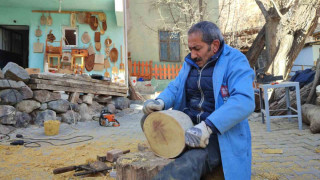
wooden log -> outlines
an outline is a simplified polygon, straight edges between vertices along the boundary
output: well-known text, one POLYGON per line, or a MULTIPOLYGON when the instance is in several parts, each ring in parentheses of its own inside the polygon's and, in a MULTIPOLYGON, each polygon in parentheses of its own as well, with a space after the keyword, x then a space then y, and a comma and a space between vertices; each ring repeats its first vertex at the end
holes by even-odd
MULTIPOLYGON (((165 166, 175 159, 169 159, 156 156, 152 152, 148 151, 142 151, 144 152, 131 153, 120 156, 117 160, 116 166, 117 174, 117 180, 149 180, 154 178, 161 170, 165 166)), ((213 180, 211 179, 220 180, 224 180, 224 176, 222 166, 218 166, 217 168, 211 169, 213 170, 204 175, 201 179, 208 180, 213 180)))
POLYGON ((172 110, 165 110, 163 111, 159 111, 151 113, 145 120, 143 127, 144 133, 149 143, 151 149, 157 156, 168 158, 172 158, 176 157, 182 153, 185 147, 185 131, 193 126, 192 120, 189 117, 189 116, 180 111, 172 110))
POLYGON ((304 104, 302 107, 302 114, 303 120, 306 124, 310 124, 310 129, 312 133, 319 133, 320 131, 320 106, 318 106, 310 104, 304 104))
POLYGON ((168 159, 155 156, 154 153, 153 153, 149 151, 145 151, 147 152, 142 152, 132 153, 126 154, 119 157, 116 164, 117 176, 116 180, 149 180, 156 176, 161 169, 166 165, 173 161, 172 159, 168 159))
MULTIPOLYGON (((304 86, 304 87, 300 89, 300 95, 301 105, 305 104, 306 102, 307 96, 308 96, 311 89, 313 83, 310 83, 304 86)), ((286 100, 284 95, 279 101, 275 101, 274 103, 270 104, 270 110, 286 109, 286 100)), ((292 91, 288 94, 290 94, 290 106, 296 108, 296 92, 294 91, 292 91)), ((270 112, 270 115, 282 115, 288 113, 285 111, 274 111, 270 112)))

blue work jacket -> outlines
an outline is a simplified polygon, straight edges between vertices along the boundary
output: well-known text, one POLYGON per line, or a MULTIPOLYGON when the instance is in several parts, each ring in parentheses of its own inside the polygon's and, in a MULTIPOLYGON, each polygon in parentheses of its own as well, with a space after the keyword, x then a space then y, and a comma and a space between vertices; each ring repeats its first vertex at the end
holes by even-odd
MULTIPOLYGON (((227 45, 224 45, 224 49, 215 66, 212 77, 213 85, 213 90, 215 102, 215 111, 208 116, 208 118, 216 127, 219 131, 218 136, 223 168, 224 176, 226 180, 230 180, 239 179, 243 180, 251 178, 251 160, 252 156, 251 147, 251 135, 247 117, 253 112, 255 107, 254 92, 252 84, 254 77, 254 72, 250 67, 247 58, 239 51, 227 45)), ((186 106, 186 97, 185 86, 187 78, 191 68, 190 64, 184 62, 184 63, 178 75, 174 81, 170 82, 168 86, 157 98, 163 100, 165 104, 165 109, 174 108, 172 109, 182 111, 186 106)))

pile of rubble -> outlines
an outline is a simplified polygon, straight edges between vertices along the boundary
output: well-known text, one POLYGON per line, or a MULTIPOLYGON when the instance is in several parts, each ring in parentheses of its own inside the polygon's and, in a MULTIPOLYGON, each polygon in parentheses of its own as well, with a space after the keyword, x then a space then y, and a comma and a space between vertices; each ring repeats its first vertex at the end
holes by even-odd
POLYGON ((80 121, 90 121, 95 116, 99 116, 102 109, 108 110, 111 113, 116 113, 124 109, 129 108, 130 100, 124 97, 115 97, 100 95, 77 93, 70 93, 62 91, 37 90, 33 91, 28 87, 28 82, 30 77, 26 70, 14 63, 9 62, 0 72, 0 124, 13 126, 19 128, 26 127, 32 124, 43 126, 44 121, 51 120, 57 120, 69 124, 80 121))

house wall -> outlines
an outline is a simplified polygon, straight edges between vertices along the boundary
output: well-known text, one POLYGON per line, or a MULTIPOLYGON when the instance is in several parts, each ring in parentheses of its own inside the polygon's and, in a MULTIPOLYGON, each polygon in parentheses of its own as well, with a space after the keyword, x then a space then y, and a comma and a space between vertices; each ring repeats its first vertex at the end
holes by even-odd
MULTIPOLYGON (((44 53, 33 53, 33 43, 37 41, 37 37, 35 36, 35 32, 39 24, 42 31, 42 35, 39 39, 39 41, 45 44, 46 36, 52 28, 52 32, 58 41, 62 36, 62 26, 70 26, 70 14, 51 14, 53 21, 52 26, 41 26, 40 21, 41 13, 31 13, 32 9, 18 8, 14 8, 0 7, 0 24, 5 25, 25 25, 29 26, 29 68, 40 68, 43 72, 44 57, 44 53), (16 23, 13 23, 15 19, 16 23)), ((105 55, 104 48, 105 50, 104 40, 109 36, 112 40, 118 50, 119 54, 118 60, 115 65, 119 68, 120 62, 120 46, 121 44, 124 52, 124 28, 117 26, 115 12, 113 11, 104 11, 107 17, 107 30, 104 35, 101 35, 101 48, 100 52, 105 55)), ((87 31, 91 37, 91 42, 94 47, 94 32, 89 25, 85 24, 78 24, 77 22, 78 32, 79 32, 78 39, 79 48, 86 48, 90 45, 81 43, 81 37, 84 32, 87 31)), ((92 71, 86 73, 90 74, 104 74, 105 70, 101 71, 92 71)), ((108 71, 111 75, 111 69, 114 65, 112 63, 110 68, 108 68, 108 71)), ((49 14, 45 14, 46 18, 49 14)), ((124 53, 122 55, 124 58, 124 53)))
MULTIPOLYGON (((301 70, 301 66, 294 66, 296 65, 314 65, 313 47, 311 46, 309 46, 302 49, 294 62, 294 65, 291 71, 296 71, 301 70)), ((290 74, 291 76, 294 75, 294 72, 291 72, 290 74)), ((308 66, 306 66, 304 69, 311 68, 308 66)))
POLYGON ((320 52, 319 54, 320 46, 320 45, 314 45, 312 46, 313 52, 313 58, 314 64, 316 62, 319 57, 320 59, 320 52))
MULTIPOLYGON (((158 30, 163 30, 163 26, 160 21, 160 17, 157 10, 151 7, 151 0, 130 0, 129 2, 127 15, 128 19, 128 51, 131 52, 131 56, 133 61, 147 61, 151 60, 154 62, 160 62, 159 45, 159 35, 158 30)), ((208 21, 217 22, 218 6, 219 5, 218 0, 210 0, 207 7, 207 12, 211 12, 210 13, 208 21)), ((181 46, 180 51, 180 59, 183 63, 184 58, 189 52, 185 51, 186 47, 181 46)), ((167 16, 164 13, 163 16, 167 16)))

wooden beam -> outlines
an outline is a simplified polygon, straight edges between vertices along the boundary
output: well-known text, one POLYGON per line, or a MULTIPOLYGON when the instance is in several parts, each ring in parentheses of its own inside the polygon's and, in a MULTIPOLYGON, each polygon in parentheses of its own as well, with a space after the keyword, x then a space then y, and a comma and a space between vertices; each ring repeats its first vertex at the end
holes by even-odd
POLYGON ((61 11, 61 12, 54 10, 32 10, 33 13, 52 13, 65 14, 69 14, 74 13, 78 14, 76 13, 88 12, 92 14, 93 15, 99 15, 99 14, 104 12, 92 11, 61 11))
POLYGON ((36 90, 41 90, 39 89, 46 90, 60 91, 73 92, 89 93, 94 94, 101 94, 105 95, 118 96, 126 97, 127 95, 127 94, 115 92, 105 91, 97 90, 93 88, 94 89, 82 88, 70 87, 54 85, 42 84, 30 84, 28 85, 31 89, 36 90))
POLYGON ((66 75, 68 74, 60 76, 56 75, 40 74, 33 74, 29 76, 32 78, 30 79, 42 79, 55 80, 71 82, 79 82, 83 84, 88 84, 94 86, 98 85, 112 88, 123 89, 128 90, 128 89, 125 85, 121 85, 114 83, 109 82, 111 81, 106 81, 94 79, 90 78, 91 77, 85 78, 81 76, 70 75, 66 75), (72 80, 76 80, 77 81, 72 81, 72 80))
POLYGON ((117 92, 121 93, 125 93, 128 91, 124 89, 122 89, 112 88, 103 86, 99 86, 95 85, 84 84, 80 82, 75 82, 77 83, 72 82, 62 81, 49 80, 39 79, 30 79, 29 84, 40 84, 55 85, 68 87, 77 88, 81 88, 94 89, 104 91, 117 92))

